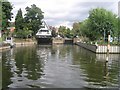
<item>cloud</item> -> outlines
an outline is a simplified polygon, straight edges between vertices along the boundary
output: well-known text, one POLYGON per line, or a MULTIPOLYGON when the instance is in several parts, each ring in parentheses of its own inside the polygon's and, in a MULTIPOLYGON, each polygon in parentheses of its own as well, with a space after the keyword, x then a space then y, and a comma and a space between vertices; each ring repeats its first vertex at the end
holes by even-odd
POLYGON ((110 10, 117 14, 118 12, 118 8, 117 3, 118 5, 118 0, 103 0, 99 1, 93 0, 83 0, 85 1, 81 0, 30 0, 32 1, 24 0, 25 1, 17 0, 18 1, 14 0, 9 0, 14 4, 14 8, 15 7, 13 11, 14 15, 15 16, 17 12, 18 9, 21 8, 23 12, 24 15, 25 11, 25 7, 29 6, 30 8, 30 5, 35 4, 44 12, 44 17, 45 17, 44 19, 47 23, 48 25, 57 26, 57 27, 61 25, 65 25, 69 27, 71 27, 74 21, 75 22, 81 21, 87 18, 89 14, 88 14, 91 9, 99 7, 106 8, 104 9, 110 10))

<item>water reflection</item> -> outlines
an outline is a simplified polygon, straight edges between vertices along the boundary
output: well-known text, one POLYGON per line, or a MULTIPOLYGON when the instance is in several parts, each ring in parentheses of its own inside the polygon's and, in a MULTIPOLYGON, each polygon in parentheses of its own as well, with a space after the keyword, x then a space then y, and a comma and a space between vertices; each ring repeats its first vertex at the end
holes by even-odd
POLYGON ((2 89, 2 53, 0 51, 0 89, 2 89))
POLYGON ((37 53, 36 55, 36 50, 33 46, 32 48, 30 47, 22 47, 22 49, 20 48, 18 48, 13 51, 13 49, 12 49, 9 51, 3 52, 3 87, 7 86, 10 87, 19 87, 14 85, 14 84, 19 85, 21 84, 21 86, 29 82, 29 80, 36 80, 41 77, 43 70, 42 71, 42 66, 41 62, 38 58, 37 53))
POLYGON ((53 88, 89 88, 114 87, 118 87, 118 66, 119 54, 109 55, 109 61, 105 63, 105 59, 106 55, 104 54, 96 54, 74 45, 40 45, 38 46, 21 47, 2 52, 3 66, 3 88, 53 88))

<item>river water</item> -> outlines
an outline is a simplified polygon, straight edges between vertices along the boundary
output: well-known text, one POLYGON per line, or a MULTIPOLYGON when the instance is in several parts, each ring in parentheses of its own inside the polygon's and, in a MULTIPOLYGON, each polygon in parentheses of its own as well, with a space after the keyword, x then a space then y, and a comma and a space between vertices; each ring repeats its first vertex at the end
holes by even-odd
POLYGON ((6 89, 7 88, 82 88, 86 89, 93 88, 117 88, 118 86, 118 80, 119 72, 118 74, 119 69, 118 60, 120 59, 120 55, 118 54, 110 54, 109 56, 109 60, 106 64, 105 60, 106 56, 105 54, 96 54, 89 51, 78 46, 74 45, 41 45, 37 46, 17 47, 10 50, 3 51, 2 54, 2 88, 6 89))

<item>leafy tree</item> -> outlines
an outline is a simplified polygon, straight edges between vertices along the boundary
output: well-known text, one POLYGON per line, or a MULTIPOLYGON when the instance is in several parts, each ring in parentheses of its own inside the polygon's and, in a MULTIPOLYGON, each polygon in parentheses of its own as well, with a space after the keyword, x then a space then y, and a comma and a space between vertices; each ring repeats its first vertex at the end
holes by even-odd
POLYGON ((101 8, 98 8, 90 10, 88 19, 84 20, 81 24, 80 27, 80 31, 82 35, 82 36, 87 37, 92 41, 97 40, 101 39, 99 38, 104 38, 104 41, 108 36, 108 34, 112 34, 110 35, 114 37, 117 36, 118 36, 118 22, 117 15, 113 14, 111 11, 107 11, 106 9, 101 8))
POLYGON ((34 4, 32 5, 30 6, 32 7, 26 7, 26 12, 28 13, 25 14, 25 18, 24 18, 26 25, 28 29, 33 31, 33 35, 35 35, 39 29, 40 29, 42 24, 41 20, 44 18, 43 13, 40 8, 39 8, 34 4))
POLYGON ((79 23, 76 22, 74 23, 73 24, 73 32, 76 37, 76 35, 80 36, 81 35, 80 26, 81 22, 77 22, 79 23))
POLYGON ((2 40, 1 37, 2 24, 1 19, 2 21, 2 4, 1 0, 0 1, 0 42, 2 40))
POLYGON ((33 30, 29 30, 26 26, 26 24, 23 29, 20 29, 16 32, 15 33, 16 37, 19 38, 25 39, 29 37, 30 36, 31 37, 33 32, 31 31, 33 30))
POLYGON ((65 37, 66 27, 64 26, 60 26, 58 29, 59 34, 63 37, 65 37))
POLYGON ((60 26, 58 30, 59 34, 63 37, 65 37, 69 38, 73 37, 73 33, 71 29, 70 31, 70 29, 65 27, 66 26, 60 26))
POLYGON ((117 32, 119 43, 120 41, 120 17, 118 17, 118 25, 117 23, 118 27, 118 34, 117 32))
POLYGON ((32 32, 33 34, 32 30, 29 29, 27 25, 28 25, 28 24, 24 22, 24 19, 22 15, 22 11, 23 10, 19 9, 15 19, 15 26, 16 30, 14 31, 17 31, 13 34, 15 34, 17 38, 22 38, 26 39, 30 34, 31 37, 32 32))
POLYGON ((88 19, 87 19, 83 21, 80 26, 81 31, 81 35, 85 37, 87 36, 88 38, 90 34, 88 24, 88 19))
POLYGON ((9 21, 11 20, 13 13, 11 12, 13 8, 11 4, 11 3, 6 0, 4 0, 2 3, 2 29, 3 31, 7 29, 8 26, 9 28, 9 21))
POLYGON ((71 31, 69 27, 68 29, 67 27, 65 36, 68 38, 72 38, 73 36, 73 34, 72 29, 71 31))
POLYGON ((29 28, 25 27, 23 29, 23 38, 28 38, 28 36, 32 36, 31 33, 32 35, 33 31, 28 29, 29 28))
POLYGON ((23 23, 24 25, 23 20, 22 11, 23 10, 19 9, 17 14, 15 18, 15 24, 16 32, 20 30, 23 30, 23 23))
POLYGON ((116 26, 116 15, 111 12, 112 11, 108 11, 105 9, 101 8, 97 8, 92 10, 89 12, 89 20, 88 20, 89 22, 88 26, 91 34, 90 39, 93 40, 97 40, 101 37, 104 37, 104 40, 108 35, 109 32, 112 36, 113 35, 115 34, 116 26))
POLYGON ((52 37, 56 37, 57 35, 57 28, 52 26, 49 26, 49 29, 52 30, 52 37))

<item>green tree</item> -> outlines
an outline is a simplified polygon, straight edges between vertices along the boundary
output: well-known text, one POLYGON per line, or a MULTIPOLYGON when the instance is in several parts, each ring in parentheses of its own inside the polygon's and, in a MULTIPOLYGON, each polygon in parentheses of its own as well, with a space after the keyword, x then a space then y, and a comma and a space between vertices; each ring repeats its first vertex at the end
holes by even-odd
POLYGON ((77 35, 80 36, 81 35, 80 26, 81 22, 77 22, 73 23, 73 32, 76 37, 77 35))
POLYGON ((88 24, 88 19, 84 20, 81 24, 81 28, 80 26, 81 31, 81 35, 84 37, 89 37, 90 35, 88 24))
POLYGON ((33 35, 35 35, 39 29, 40 29, 42 24, 41 20, 44 18, 43 13, 40 8, 39 8, 34 4, 32 5, 30 6, 32 7, 26 7, 26 10, 27 14, 26 12, 24 20, 28 29, 33 31, 33 35))
POLYGON ((0 1, 0 43, 2 40, 1 35, 2 37, 1 33, 2 27, 2 21, 1 23, 2 17, 2 4, 1 0, 0 1))
POLYGON ((108 11, 105 9, 101 8, 98 8, 90 10, 89 15, 89 20, 88 21, 89 25, 88 23, 89 27, 88 25, 91 35, 89 38, 92 40, 97 40, 101 37, 104 37, 104 39, 108 36, 108 32, 109 33, 114 36, 116 29, 116 22, 117 18, 116 20, 116 15, 111 12, 112 11, 108 11))
POLYGON ((72 38, 73 37, 73 33, 71 29, 70 31, 70 28, 67 28, 66 31, 65 36, 68 38, 72 38))
POLYGON ((16 32, 20 31, 18 30, 23 30, 23 26, 24 24, 23 20, 22 11, 23 10, 19 9, 15 18, 15 24, 16 32))
POLYGON ((105 38, 107 38, 109 33, 110 33, 112 37, 117 37, 118 35, 119 30, 118 29, 118 22, 117 15, 113 14, 111 11, 107 11, 106 9, 101 8, 98 8, 90 10, 88 19, 84 20, 81 24, 80 27, 80 31, 82 35, 82 36, 87 37, 92 41, 97 40, 101 39, 99 38, 104 38, 105 41, 105 38))
POLYGON ((58 29, 59 34, 63 37, 65 37, 66 29, 66 27, 64 26, 60 26, 58 29))
POLYGON ((33 31, 28 29, 29 28, 25 27, 23 29, 23 35, 22 33, 23 37, 24 38, 28 38, 28 36, 32 36, 31 33, 32 35, 33 31))
POLYGON ((29 35, 31 38, 33 31, 31 29, 30 31, 26 25, 24 25, 23 29, 19 29, 18 31, 14 33, 17 37, 17 38, 21 38, 24 39, 28 38, 29 35))
POLYGON ((118 39, 120 43, 120 17, 118 17, 118 39))
POLYGON ((63 37, 72 38, 73 37, 73 33, 71 29, 70 31, 70 28, 68 28, 65 26, 60 26, 58 30, 59 34, 63 37))
POLYGON ((6 0, 3 0, 2 5, 2 29, 3 31, 7 29, 8 26, 9 28, 9 23, 10 23, 13 13, 11 12, 13 8, 11 4, 11 3, 6 0))

